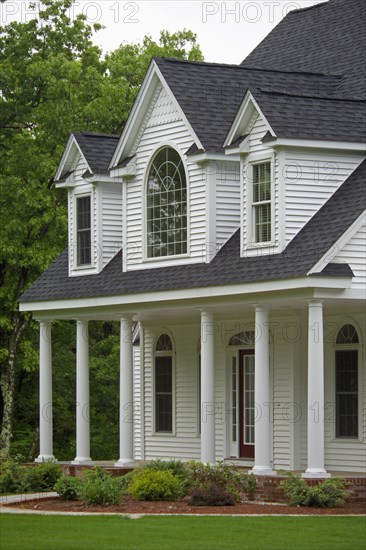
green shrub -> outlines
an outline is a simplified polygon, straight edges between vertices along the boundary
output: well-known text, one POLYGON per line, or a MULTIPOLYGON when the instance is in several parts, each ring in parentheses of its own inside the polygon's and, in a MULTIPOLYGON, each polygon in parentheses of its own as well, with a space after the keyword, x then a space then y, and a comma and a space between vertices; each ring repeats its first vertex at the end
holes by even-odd
POLYGON ((235 499, 233 495, 227 491, 220 485, 211 483, 207 488, 202 488, 204 487, 193 489, 190 498, 190 503, 195 506, 224 506, 231 505, 231 506, 235 504, 235 499))
POLYGON ((184 463, 180 460, 175 460, 173 459, 168 461, 164 461, 160 459, 155 459, 145 466, 147 469, 151 469, 157 471, 170 471, 174 475, 179 477, 183 479, 187 478, 188 474, 188 470, 184 463))
POLYGON ((53 490, 54 486, 62 474, 62 469, 60 465, 55 462, 50 461, 32 466, 27 468, 27 472, 26 479, 30 490, 37 491, 53 490))
POLYGON ((241 476, 241 483, 243 492, 247 494, 250 499, 253 499, 257 490, 257 481, 255 476, 251 473, 242 473, 241 476))
POLYGON ((113 477, 105 471, 103 476, 85 476, 81 489, 81 495, 87 505, 91 505, 96 504, 100 505, 113 504, 117 504, 121 502, 122 493, 120 479, 113 477))
POLYGON ((252 498, 256 491, 256 479, 254 475, 244 473, 232 466, 221 463, 214 466, 200 462, 190 462, 188 465, 190 476, 191 493, 196 489, 206 489, 213 485, 220 487, 235 497, 236 501, 240 500, 243 494, 247 494, 252 498))
POLYGON ((98 479, 105 479, 111 477, 111 474, 105 470, 98 466, 95 466, 95 467, 84 470, 83 475, 83 479, 84 481, 88 481, 98 479))
POLYGON ((281 482, 281 486, 284 490, 289 500, 289 504, 293 506, 326 507, 333 507, 343 505, 348 494, 345 489, 346 487, 345 481, 339 478, 327 479, 316 485, 308 485, 305 480, 299 476, 290 473, 287 480, 281 482))
POLYGON ((1 462, 0 467, 0 494, 11 493, 18 493, 27 491, 29 488, 27 478, 27 468, 21 465, 17 462, 13 460, 9 459, 1 462))
POLYGON ((122 494, 126 494, 128 492, 128 488, 135 474, 134 470, 122 476, 119 476, 115 479, 118 479, 120 486, 122 494))
POLYGON ((183 494, 182 483, 180 479, 169 471, 162 471, 149 468, 143 468, 136 471, 128 487, 128 493, 138 500, 153 501, 167 501, 174 500, 183 494))
POLYGON ((77 500, 80 496, 82 487, 82 483, 81 479, 76 477, 70 476, 61 476, 55 484, 54 489, 63 500, 77 500))

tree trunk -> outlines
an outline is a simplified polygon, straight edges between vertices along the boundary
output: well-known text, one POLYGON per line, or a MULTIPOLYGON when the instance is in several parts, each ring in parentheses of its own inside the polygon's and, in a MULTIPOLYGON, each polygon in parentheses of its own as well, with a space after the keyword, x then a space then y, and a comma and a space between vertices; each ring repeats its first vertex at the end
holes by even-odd
POLYGON ((13 315, 13 330, 10 334, 8 340, 8 355, 4 363, 0 379, 0 384, 3 400, 3 414, 0 441, 0 450, 5 456, 9 456, 10 452, 10 445, 12 437, 13 425, 14 398, 15 388, 15 377, 16 365, 15 360, 18 343, 22 332, 26 326, 26 321, 22 320, 18 311, 13 315))

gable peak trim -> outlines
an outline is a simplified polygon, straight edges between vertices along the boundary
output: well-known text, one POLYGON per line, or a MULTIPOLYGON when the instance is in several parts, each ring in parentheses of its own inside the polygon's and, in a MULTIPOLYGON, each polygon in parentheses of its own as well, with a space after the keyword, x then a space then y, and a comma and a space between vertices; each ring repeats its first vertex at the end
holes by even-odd
MULTIPOLYGON (((326 267, 328 265, 333 262, 334 258, 340 253, 343 248, 353 237, 362 227, 366 222, 366 210, 364 210, 358 217, 345 231, 341 236, 326 252, 312 268, 308 273, 308 275, 312 275, 320 271, 323 271, 326 267)), ((345 262, 336 262, 340 264, 345 262)))
POLYGON ((276 135, 274 131, 259 106, 259 105, 249 88, 244 97, 235 117, 229 130, 223 146, 224 148, 230 146, 241 135, 249 134, 258 118, 261 117, 267 127, 268 131, 275 139, 276 135))
POLYGON ((154 104, 154 99, 156 92, 156 88, 159 88, 159 93, 163 87, 171 99, 174 106, 177 110, 190 132, 193 140, 199 148, 203 147, 172 91, 167 83, 158 66, 155 58, 153 58, 147 71, 135 101, 133 105, 121 135, 114 154, 110 163, 109 169, 115 168, 123 158, 130 156, 133 152, 139 132, 143 126, 148 112, 154 104))
POLYGON ((92 172, 91 168, 75 136, 75 133, 71 133, 68 139, 64 152, 62 156, 55 175, 54 178, 54 182, 56 182, 62 178, 65 173, 70 172, 70 168, 66 168, 66 164, 72 152, 73 147, 77 149, 77 150, 84 160, 90 172, 92 172))

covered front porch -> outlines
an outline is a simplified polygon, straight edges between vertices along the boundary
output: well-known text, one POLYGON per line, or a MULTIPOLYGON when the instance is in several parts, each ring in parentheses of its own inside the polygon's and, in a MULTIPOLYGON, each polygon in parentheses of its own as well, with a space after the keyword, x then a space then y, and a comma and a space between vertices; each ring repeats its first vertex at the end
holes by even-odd
MULTIPOLYGON (((348 302, 346 310, 338 297, 321 296, 312 289, 291 291, 245 296, 159 301, 153 303, 116 305, 112 303, 99 306, 43 310, 38 316, 40 324, 40 452, 37 461, 53 460, 52 369, 52 320, 57 319, 76 319, 76 454, 73 465, 91 465, 89 406, 90 400, 88 322, 95 320, 120 320, 119 455, 114 463, 116 467, 129 467, 141 461, 157 458, 193 459, 211 463, 226 459, 247 468, 259 476, 274 476, 278 470, 295 470, 310 478, 324 478, 334 471, 362 472, 364 448, 360 418, 359 437, 337 441, 334 432, 335 416, 333 387, 330 382, 337 329, 343 325, 352 306, 356 319, 362 320, 361 307, 348 302), (171 350, 156 349, 161 335, 167 335, 171 342, 171 350), (171 357, 171 361, 166 360, 158 362, 157 357, 171 357), (164 370, 172 369, 164 382, 164 370), (163 378, 156 379, 159 367, 163 378), (158 387, 168 381, 168 388, 158 387), (170 415, 168 423, 163 422, 170 415)), ((362 405, 364 367, 363 352, 358 344, 360 363, 359 401, 362 405)))

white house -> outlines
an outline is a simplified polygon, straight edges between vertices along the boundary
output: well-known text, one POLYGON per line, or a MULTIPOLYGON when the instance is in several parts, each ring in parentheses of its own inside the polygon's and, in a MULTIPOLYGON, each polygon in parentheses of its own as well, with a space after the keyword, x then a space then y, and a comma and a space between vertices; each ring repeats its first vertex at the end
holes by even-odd
POLYGON ((121 320, 120 403, 120 465, 156 458, 196 459, 212 463, 224 459, 237 460, 258 474, 273 474, 277 469, 300 470, 308 477, 327 477, 332 471, 366 472, 365 264, 366 250, 365 196, 366 148, 365 3, 361 0, 332 0, 290 13, 239 66, 153 58, 121 136, 81 133, 71 135, 56 175, 56 186, 68 188, 69 206, 69 246, 21 298, 20 309, 32 312, 40 324, 40 461, 52 458, 52 411, 51 324, 54 319, 77 319, 77 463, 91 463, 89 425, 85 412, 89 402, 88 349, 88 320, 121 320), (139 346, 134 346, 133 329, 139 328, 139 346))

